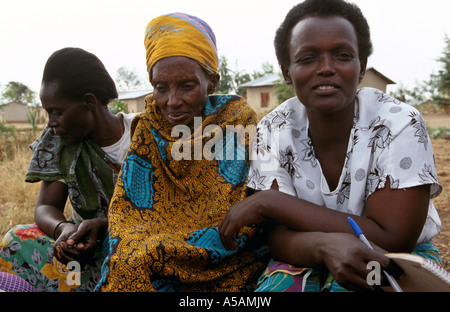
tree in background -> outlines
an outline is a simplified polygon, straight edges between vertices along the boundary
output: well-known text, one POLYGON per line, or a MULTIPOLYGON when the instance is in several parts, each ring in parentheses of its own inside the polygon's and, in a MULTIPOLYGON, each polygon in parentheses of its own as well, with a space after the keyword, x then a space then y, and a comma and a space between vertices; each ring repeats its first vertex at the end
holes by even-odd
POLYGON ((269 74, 273 74, 274 72, 273 66, 270 63, 266 62, 262 64, 262 71, 254 71, 252 75, 248 74, 245 70, 241 70, 237 69, 233 71, 228 67, 228 59, 223 55, 219 57, 219 67, 218 71, 220 75, 220 79, 218 88, 215 92, 223 94, 234 93, 239 95, 245 97, 246 93, 246 89, 241 87, 241 85, 252 80, 262 77, 269 74))
POLYGON ((450 112, 450 38, 445 34, 445 47, 442 56, 436 60, 441 63, 441 69, 437 75, 431 75, 431 80, 433 84, 437 90, 437 93, 433 97, 434 102, 438 105, 442 107, 446 112, 450 112))
POLYGON ((293 89, 292 85, 287 85, 282 74, 280 74, 280 78, 278 82, 275 86, 276 90, 275 91, 279 105, 280 104, 289 99, 296 96, 296 95, 293 89))
MULTIPOLYGON (((235 69, 234 71, 229 68, 227 58, 223 55, 219 57, 219 67, 218 71, 221 77, 218 88, 215 92, 223 94, 234 93, 244 97, 246 96, 246 88, 240 86, 241 85, 252 80, 254 80, 267 75, 274 74, 274 66, 268 62, 264 62, 261 67, 261 70, 254 70, 251 75, 244 70, 235 69)), ((279 82, 275 85, 276 91, 275 91, 277 98, 279 104, 290 98, 296 96, 291 86, 287 85, 280 72, 280 77, 279 82)))
POLYGON ((270 74, 274 74, 274 70, 273 65, 268 62, 264 62, 262 65, 262 71, 254 71, 252 75, 252 77, 254 80, 265 76, 270 74))
POLYGON ((219 57, 219 64, 218 73, 220 74, 220 78, 218 86, 216 92, 222 94, 227 94, 234 89, 233 86, 233 79, 231 75, 232 71, 228 68, 228 62, 226 57, 222 55, 222 56, 219 57))
POLYGON ((2 98, 5 103, 18 102, 29 105, 33 105, 36 104, 36 93, 27 86, 19 82, 11 81, 4 86, 1 94, 2 98))
POLYGON ((2 101, 8 103, 15 102, 19 102, 28 106, 27 118, 32 127, 32 133, 34 134, 37 128, 38 120, 39 116, 38 112, 40 105, 36 100, 36 92, 33 91, 27 86, 22 83, 14 81, 11 81, 3 87, 2 95, 2 101))
POLYGON ((403 102, 414 106, 421 105, 427 101, 433 91, 433 87, 431 87, 431 83, 428 81, 423 81, 425 82, 418 83, 411 89, 406 88, 401 82, 396 90, 389 92, 393 97, 403 102))
POLYGON ((445 45, 443 55, 436 60, 441 64, 441 68, 437 74, 431 74, 429 79, 421 82, 417 82, 416 86, 412 89, 408 89, 401 84, 399 88, 394 92, 390 92, 392 96, 412 105, 418 105, 420 106, 430 104, 435 107, 439 111, 450 112, 450 38, 445 34, 445 45))
POLYGON ((120 67, 117 71, 116 82, 118 90, 123 91, 132 91, 141 90, 144 88, 144 84, 140 78, 134 71, 130 70, 125 67, 120 67))
POLYGON ((252 80, 250 74, 249 74, 244 71, 236 71, 235 74, 234 79, 234 83, 236 95, 237 94, 241 96, 244 97, 246 96, 246 89, 245 87, 241 87, 241 85, 252 80))

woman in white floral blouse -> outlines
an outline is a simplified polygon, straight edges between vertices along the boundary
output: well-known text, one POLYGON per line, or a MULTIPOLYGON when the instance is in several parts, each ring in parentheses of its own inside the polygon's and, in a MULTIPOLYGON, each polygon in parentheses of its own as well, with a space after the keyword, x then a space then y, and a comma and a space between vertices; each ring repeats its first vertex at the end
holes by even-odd
POLYGON ((439 253, 430 240, 440 232, 441 221, 431 200, 441 192, 435 168, 432 148, 422 116, 414 108, 372 88, 356 89, 364 75, 368 58, 372 51, 369 27, 359 8, 340 0, 307 0, 290 10, 277 32, 275 40, 276 53, 286 82, 293 86, 297 96, 282 104, 262 119, 257 128, 248 185, 257 192, 232 208, 220 226, 221 239, 227 248, 234 249, 236 245, 233 236, 244 225, 264 223, 274 225, 269 237, 269 244, 274 258, 260 280, 260 291, 330 291, 371 289, 366 277, 371 270, 366 266, 369 261, 378 261, 383 269, 390 264, 384 252, 415 252, 440 264, 439 253), (357 222, 376 250, 371 250, 358 240, 348 221, 349 215, 357 222))

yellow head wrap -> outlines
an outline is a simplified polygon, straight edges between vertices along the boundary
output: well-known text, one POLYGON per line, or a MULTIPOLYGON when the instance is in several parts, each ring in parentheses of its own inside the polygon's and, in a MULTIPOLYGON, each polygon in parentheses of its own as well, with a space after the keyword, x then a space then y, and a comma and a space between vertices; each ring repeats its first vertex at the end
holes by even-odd
POLYGON ((160 16, 149 22, 146 29, 144 42, 146 50, 147 69, 149 72, 158 60, 168 57, 175 56, 181 56, 188 57, 194 60, 210 74, 217 73, 218 67, 218 61, 215 36, 208 24, 198 18, 182 13, 171 14, 160 16))

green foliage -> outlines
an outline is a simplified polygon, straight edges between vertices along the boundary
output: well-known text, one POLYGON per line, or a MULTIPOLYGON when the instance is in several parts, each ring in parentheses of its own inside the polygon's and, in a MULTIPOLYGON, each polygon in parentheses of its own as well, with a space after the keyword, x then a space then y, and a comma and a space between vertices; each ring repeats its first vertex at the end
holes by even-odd
POLYGON ((237 94, 244 97, 246 96, 246 88, 244 87, 239 87, 243 84, 252 80, 250 74, 246 73, 241 71, 242 72, 236 72, 234 77, 235 89, 236 94, 237 94))
POLYGON ((445 34, 445 48, 441 57, 437 59, 441 64, 441 69, 437 75, 432 75, 432 78, 435 78, 435 84, 440 94, 448 100, 450 97, 450 38, 445 34))
POLYGON ((220 75, 220 79, 218 87, 216 92, 222 94, 235 93, 241 96, 246 97, 246 88, 240 86, 241 85, 252 80, 262 77, 266 75, 274 73, 274 68, 270 63, 266 62, 262 64, 262 71, 254 71, 251 75, 243 70, 239 70, 237 69, 233 71, 229 68, 227 58, 223 55, 219 57, 219 67, 218 72, 220 75))
POLYGON ((19 102, 25 104, 35 104, 36 93, 20 82, 11 81, 5 85, 3 89, 2 96, 4 102, 19 102))
POLYGON ((264 62, 262 65, 262 71, 254 71, 252 75, 252 78, 255 79, 266 76, 266 75, 273 74, 274 72, 273 64, 272 66, 269 62, 264 62))
POLYGON ((216 91, 217 93, 226 94, 230 93, 230 92, 233 88, 233 79, 231 75, 231 70, 229 70, 227 60, 225 56, 220 56, 219 59, 219 65, 218 72, 220 75, 220 80, 216 91))
POLYGON ((4 123, 5 122, 0 121, 0 136, 13 136, 15 135, 17 130, 16 127, 12 126, 13 125, 9 126, 4 123))
POLYGON ((38 122, 38 112, 39 106, 37 105, 32 106, 34 107, 29 107, 27 114, 27 117, 29 122, 32 126, 32 131, 33 135, 36 131, 38 122))
POLYGON ((36 130, 37 128, 36 115, 37 117, 36 110, 32 108, 30 108, 27 113, 27 118, 29 123, 31 124, 32 128, 32 129, 33 134, 36 130))
POLYGON ((295 96, 296 96, 295 91, 294 91, 292 86, 291 85, 287 85, 282 75, 280 75, 280 79, 278 83, 277 83, 275 87, 276 87, 275 93, 277 97, 278 103, 282 103, 287 100, 295 96))
POLYGON ((436 60, 441 64, 441 68, 438 72, 438 74, 432 74, 430 78, 430 84, 434 89, 434 91, 431 98, 434 103, 440 107, 442 107, 445 112, 450 112, 450 38, 445 34, 445 47, 441 57, 436 60))
POLYGON ((450 129, 445 127, 440 127, 436 129, 427 127, 427 131, 432 139, 446 139, 450 138, 450 129))
POLYGON ((431 74, 429 79, 418 83, 413 89, 409 90, 402 85, 401 84, 397 91, 390 93, 395 97, 407 103, 414 105, 425 105, 429 106, 430 102, 437 106, 439 109, 445 112, 450 112, 450 38, 445 34, 445 46, 441 57, 436 60, 441 64, 441 68, 437 74, 431 74))
POLYGON ((127 113, 128 113, 128 110, 125 102, 119 100, 115 100, 111 105, 110 103, 108 107, 111 113, 116 114, 120 112, 127 113))

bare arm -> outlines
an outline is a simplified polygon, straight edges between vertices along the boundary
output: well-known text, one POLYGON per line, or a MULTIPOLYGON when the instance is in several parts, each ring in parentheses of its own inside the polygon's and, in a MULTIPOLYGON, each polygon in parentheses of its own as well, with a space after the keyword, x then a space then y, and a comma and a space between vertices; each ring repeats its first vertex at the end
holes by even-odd
MULTIPOLYGON (((272 220, 292 230, 304 232, 325 232, 354 233, 347 221, 348 214, 317 205, 275 190, 269 190, 256 193, 230 208, 229 212, 220 225, 220 233, 225 246, 232 249, 236 247, 233 236, 239 228, 246 225, 258 223, 267 220, 272 220)), ((362 229, 367 238, 382 248, 391 252, 411 252, 420 234, 427 215, 428 208, 430 187, 426 185, 398 190, 390 189, 389 178, 385 188, 378 190, 368 198, 366 205, 366 217, 352 216, 362 229)))
POLYGON ((389 259, 384 255, 385 251, 374 245, 375 251, 366 247, 354 234, 340 233, 308 232, 300 232, 291 230, 283 226, 279 226, 273 231, 269 241, 269 245, 273 254, 275 259, 299 267, 310 267, 315 268, 326 267, 336 280, 338 284, 350 290, 371 290, 370 286, 367 282, 366 278, 371 270, 367 268, 367 264, 371 261, 377 261, 383 269, 388 269, 391 271, 389 259))
MULTIPOLYGON (((52 238, 56 226, 62 221, 66 220, 64 214, 64 210, 68 194, 67 185, 58 181, 49 182, 41 181, 41 186, 35 210, 35 221, 39 228, 52 238)), ((54 238, 56 239, 59 235, 64 227, 69 226, 65 223, 59 225, 54 238)))

